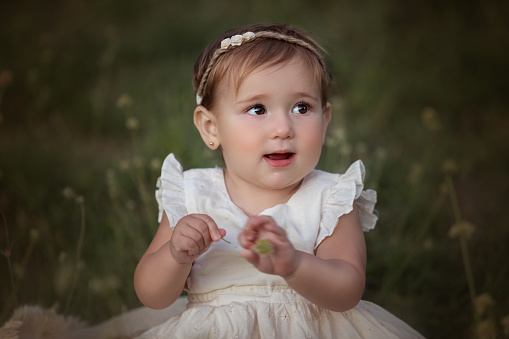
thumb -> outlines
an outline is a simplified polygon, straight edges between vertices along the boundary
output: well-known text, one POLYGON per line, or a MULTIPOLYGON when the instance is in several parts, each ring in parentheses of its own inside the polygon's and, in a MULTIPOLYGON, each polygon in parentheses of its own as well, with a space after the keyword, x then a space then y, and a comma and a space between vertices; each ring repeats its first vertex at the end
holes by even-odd
POLYGON ((219 229, 219 230, 221 237, 224 237, 226 234, 226 230, 223 229, 219 229))

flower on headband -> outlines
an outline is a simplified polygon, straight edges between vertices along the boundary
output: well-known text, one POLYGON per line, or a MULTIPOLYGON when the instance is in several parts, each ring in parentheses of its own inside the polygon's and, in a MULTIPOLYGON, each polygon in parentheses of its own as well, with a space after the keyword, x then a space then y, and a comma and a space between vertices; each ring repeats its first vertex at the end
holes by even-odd
POLYGON ((247 32, 242 35, 243 39, 243 41, 249 41, 253 39, 254 39, 255 35, 253 32, 247 32))
POLYGON ((230 38, 226 38, 221 41, 221 49, 227 50, 230 46, 239 46, 244 42, 245 42, 249 41, 255 38, 255 33, 251 32, 247 32, 241 35, 235 35, 230 38))
POLYGON ((234 46, 240 46, 242 44, 243 40, 243 36, 241 35, 235 35, 231 37, 231 45, 234 46))
POLYGON ((221 49, 228 49, 228 48, 231 44, 231 40, 230 38, 226 38, 221 41, 221 49))

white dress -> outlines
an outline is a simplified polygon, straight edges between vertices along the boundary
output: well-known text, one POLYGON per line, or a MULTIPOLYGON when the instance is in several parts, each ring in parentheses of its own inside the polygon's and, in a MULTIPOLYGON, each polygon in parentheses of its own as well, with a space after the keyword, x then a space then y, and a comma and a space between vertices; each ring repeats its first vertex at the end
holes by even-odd
MULTIPOLYGON (((185 215, 195 213, 207 214, 213 218, 218 226, 227 232, 225 237, 231 244, 221 241, 213 244, 210 249, 195 261, 187 281, 189 303, 186 310, 180 315, 172 317, 142 334, 139 338, 374 338, 422 338, 422 336, 402 321, 382 308, 370 302, 362 301, 353 309, 345 312, 335 312, 321 308, 308 301, 291 289, 281 277, 260 272, 239 255, 240 247, 236 238, 249 217, 230 200, 224 181, 223 168, 193 169, 184 172, 172 153, 164 162, 156 196, 159 203, 159 220, 164 210, 172 227, 185 215)), ((377 218, 373 211, 376 200, 376 192, 369 190, 363 191, 364 169, 362 162, 357 161, 342 175, 315 170, 305 177, 301 186, 287 203, 274 206, 260 213, 273 217, 277 224, 285 229, 288 237, 296 249, 312 254, 324 238, 332 234, 339 217, 350 212, 356 202, 364 231, 374 228, 377 218)))

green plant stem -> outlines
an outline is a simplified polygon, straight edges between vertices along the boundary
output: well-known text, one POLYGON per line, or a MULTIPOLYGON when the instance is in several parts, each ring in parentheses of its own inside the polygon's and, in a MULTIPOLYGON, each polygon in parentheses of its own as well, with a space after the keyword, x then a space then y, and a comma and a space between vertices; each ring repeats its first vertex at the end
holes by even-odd
POLYGON ((475 281, 473 275, 472 266, 468 250, 468 242, 466 238, 461 238, 460 241, 461 252, 464 265, 465 273, 469 290, 470 297, 472 302, 473 309, 473 313, 476 324, 478 324, 480 320, 479 315, 475 307, 476 293, 475 281))
POLYGON ((5 255, 7 260, 10 280, 12 292, 12 297, 16 308, 18 307, 17 292, 16 287, 14 281, 14 277, 11 258, 12 248, 13 248, 12 244, 9 244, 10 241, 6 218, 4 213, 1 209, 0 211, 5 227, 6 243, 9 248, 7 249, 8 253, 5 255))
POLYGON ((462 217, 457 198, 455 193, 455 189, 452 178, 449 174, 446 177, 446 181, 450 195, 451 199, 453 214, 456 222, 460 222, 462 221, 462 217))
POLYGON ((78 281, 80 270, 81 254, 84 241, 86 224, 86 213, 84 201, 80 201, 79 204, 80 205, 81 219, 80 232, 77 245, 76 252, 76 264, 74 269, 73 276, 72 284, 69 290, 64 310, 65 315, 69 310, 70 305, 74 291, 76 287, 78 281))
MULTIPOLYGON (((475 280, 473 274, 472 266, 468 250, 468 240, 464 237, 460 237, 460 245, 467 283, 469 291, 470 298, 472 303, 473 314, 476 324, 478 324, 480 320, 479 315, 475 307, 476 293, 475 280)), ((457 198, 453 181, 451 176, 447 174, 446 180, 451 199, 452 208, 456 224, 457 223, 462 222, 462 217, 461 212, 457 198)))

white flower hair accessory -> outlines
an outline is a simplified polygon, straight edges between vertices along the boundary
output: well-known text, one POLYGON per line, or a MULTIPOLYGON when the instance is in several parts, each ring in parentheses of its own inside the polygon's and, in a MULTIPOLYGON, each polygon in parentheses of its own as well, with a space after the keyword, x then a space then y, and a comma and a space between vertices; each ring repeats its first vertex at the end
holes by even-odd
POLYGON ((240 46, 242 43, 243 38, 242 35, 235 35, 231 37, 231 42, 232 46, 240 46))
POLYGON ((202 76, 196 95, 196 101, 197 105, 201 105, 203 98, 203 94, 210 71, 211 71, 220 55, 226 52, 231 48, 240 46, 245 43, 253 40, 256 38, 262 38, 279 40, 289 42, 287 43, 292 43, 307 49, 313 53, 317 58, 324 70, 326 70, 326 67, 322 57, 315 47, 309 43, 303 40, 276 32, 268 31, 260 31, 256 33, 249 31, 242 34, 234 35, 231 37, 223 39, 220 44, 220 48, 215 51, 214 54, 210 60, 208 66, 202 76))
POLYGON ((226 38, 221 41, 221 49, 228 49, 232 43, 231 38, 226 38))
POLYGON ((226 50, 231 46, 238 46, 242 45, 243 42, 246 42, 251 40, 255 37, 255 33, 251 32, 247 32, 241 35, 235 35, 229 38, 226 38, 221 41, 221 49, 226 50))

